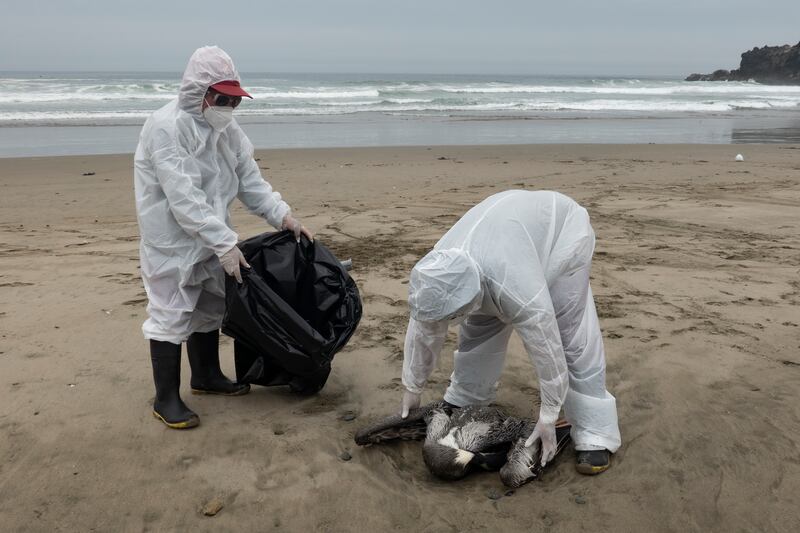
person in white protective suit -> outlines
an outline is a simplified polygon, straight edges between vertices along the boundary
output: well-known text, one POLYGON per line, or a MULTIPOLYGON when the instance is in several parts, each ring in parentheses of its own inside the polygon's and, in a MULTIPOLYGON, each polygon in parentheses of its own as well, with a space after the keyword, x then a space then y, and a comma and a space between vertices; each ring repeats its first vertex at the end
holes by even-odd
POLYGON ((171 428, 182 429, 198 425, 200 419, 182 401, 179 394, 181 343, 186 341, 191 371, 191 392, 230 395, 247 394, 249 386, 232 382, 221 372, 219 362, 219 330, 225 307, 225 273, 241 281, 241 267, 249 267, 237 245, 238 235, 231 227, 228 207, 237 196, 249 210, 277 228, 292 230, 299 240, 301 233, 313 237, 292 215, 290 208, 262 177, 253 156, 253 145, 231 115, 244 97, 252 98, 240 85, 240 78, 230 57, 216 45, 197 49, 189 60, 176 98, 152 114, 143 126, 134 159, 135 196, 140 235, 141 274, 148 299, 147 318, 142 327, 145 339, 149 339, 156 394, 152 413, 171 428))
POLYGON ((402 417, 419 405, 421 392, 435 366, 451 322, 461 322, 453 373, 443 399, 454 406, 485 405, 493 401, 511 332, 517 331, 538 374, 541 402, 534 431, 526 441, 528 447, 539 439, 542 449, 542 466, 555 454, 555 423, 562 407, 571 424, 579 473, 596 474, 608 469, 611 456, 621 445, 614 397, 606 390, 604 347, 589 281, 590 269, 595 240, 587 211, 567 196, 555 192, 511 190, 491 196, 469 210, 412 269, 409 285, 410 318, 404 346, 402 417))

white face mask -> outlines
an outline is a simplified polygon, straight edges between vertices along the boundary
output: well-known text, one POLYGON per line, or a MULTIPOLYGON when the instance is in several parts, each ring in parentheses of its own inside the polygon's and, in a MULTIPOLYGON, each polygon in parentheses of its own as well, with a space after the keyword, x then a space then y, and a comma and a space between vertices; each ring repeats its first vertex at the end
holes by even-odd
POLYGON ((220 131, 224 130, 229 125, 233 119, 232 112, 233 114, 233 108, 228 106, 208 106, 203 111, 203 115, 206 120, 215 130, 220 131))

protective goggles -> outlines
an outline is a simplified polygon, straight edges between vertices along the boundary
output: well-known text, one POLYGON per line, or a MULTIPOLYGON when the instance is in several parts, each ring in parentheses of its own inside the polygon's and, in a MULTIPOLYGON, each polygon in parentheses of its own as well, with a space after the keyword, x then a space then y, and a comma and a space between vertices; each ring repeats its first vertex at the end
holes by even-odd
POLYGON ((235 108, 240 104, 242 100, 242 96, 231 96, 215 92, 210 95, 214 106, 227 106, 235 108))

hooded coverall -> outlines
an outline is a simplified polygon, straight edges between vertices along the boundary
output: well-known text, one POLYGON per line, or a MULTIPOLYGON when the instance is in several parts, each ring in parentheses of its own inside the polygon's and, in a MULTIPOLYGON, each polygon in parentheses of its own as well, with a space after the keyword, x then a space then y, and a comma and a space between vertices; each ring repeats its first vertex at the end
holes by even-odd
POLYGON ((236 245, 238 236, 231 226, 228 208, 234 199, 238 197, 249 210, 277 228, 290 211, 289 207, 263 178, 253 156, 253 145, 234 119, 223 131, 214 130, 202 116, 202 103, 209 86, 225 80, 240 80, 230 57, 217 46, 199 48, 190 58, 180 86, 178 97, 153 113, 142 129, 134 160, 135 196, 141 239, 140 246, 141 274, 148 299, 147 318, 142 327, 145 338, 179 344, 195 332, 202 333, 219 329, 224 311, 225 279, 219 257, 236 245))

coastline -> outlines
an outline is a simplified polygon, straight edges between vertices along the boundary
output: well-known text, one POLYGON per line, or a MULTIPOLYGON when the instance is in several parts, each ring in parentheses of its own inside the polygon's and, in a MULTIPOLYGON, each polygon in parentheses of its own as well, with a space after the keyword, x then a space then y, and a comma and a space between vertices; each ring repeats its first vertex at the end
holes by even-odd
MULTIPOLYGON (((800 145, 523 144, 497 145, 256 150, 264 175, 310 229, 342 259, 352 258, 365 316, 349 345, 335 358, 330 381, 318 396, 301 399, 281 389, 257 388, 241 399, 190 396, 185 357, 182 394, 203 419, 200 428, 184 433, 167 430, 151 417, 152 378, 141 328, 146 300, 138 275, 138 230, 134 211, 131 155, 0 158, 0 331, 0 428, 0 512, 8 529, 138 529, 413 530, 472 529, 573 531, 589 525, 599 531, 786 531, 796 523, 800 499, 798 369, 800 226, 800 145), (436 481, 424 467, 418 442, 357 449, 351 441, 355 429, 398 408, 406 312, 404 284, 412 265, 463 212, 486 196, 509 188, 556 189, 588 208, 597 237, 592 282, 607 353, 609 390, 617 397, 623 443, 610 471, 593 479, 576 474, 568 451, 539 481, 493 501, 488 491, 505 493, 495 473, 479 473, 455 484, 436 481), (214 497, 225 505, 217 517, 204 517, 199 509, 214 497)), ((511 414, 529 416, 538 395, 535 374, 516 337, 512 339, 497 404, 511 414)), ((444 391, 451 368, 456 329, 451 334, 422 401, 433 401, 444 391)), ((242 238, 270 229, 235 202, 232 217, 242 238)), ((222 367, 233 377, 232 342, 222 341, 222 367)))
MULTIPOLYGON (((565 112, 553 115, 508 114, 498 115, 453 114, 409 116, 378 113, 360 113, 349 115, 256 117, 243 115, 236 118, 257 149, 340 148, 459 145, 459 146, 549 144, 784 144, 800 143, 800 112, 789 110, 753 110, 716 114, 688 114, 594 113, 565 112)), ((0 158, 72 155, 98 155, 131 152, 135 149, 143 121, 83 123, 33 126, 0 125, 0 158)))

